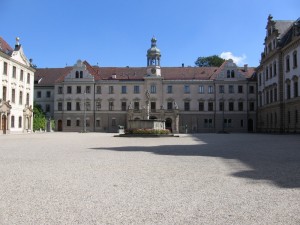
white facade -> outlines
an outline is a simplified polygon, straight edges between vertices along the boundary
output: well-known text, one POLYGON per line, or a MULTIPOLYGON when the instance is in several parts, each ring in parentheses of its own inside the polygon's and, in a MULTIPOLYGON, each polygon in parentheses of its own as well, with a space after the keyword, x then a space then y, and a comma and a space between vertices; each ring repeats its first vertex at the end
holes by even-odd
POLYGON ((25 56, 22 47, 19 43, 18 38, 14 51, 9 47, 5 41, 1 38, 0 51, 0 97, 1 101, 0 106, 0 112, 1 116, 0 125, 0 133, 20 133, 32 130, 32 124, 33 115, 32 111, 33 103, 34 74, 35 70, 32 68, 30 63, 25 56))

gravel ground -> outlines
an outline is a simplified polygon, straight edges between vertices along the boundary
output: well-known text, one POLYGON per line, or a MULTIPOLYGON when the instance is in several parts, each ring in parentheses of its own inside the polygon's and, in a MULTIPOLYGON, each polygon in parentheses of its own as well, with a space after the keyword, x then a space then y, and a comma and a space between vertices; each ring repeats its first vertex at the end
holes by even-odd
POLYGON ((284 224, 300 225, 300 135, 228 134, 210 134, 182 135, 178 138, 129 138, 113 137, 113 134, 86 133, 42 133, 38 134, 0 136, 0 225, 45 224, 159 224, 167 225, 212 224, 244 224, 284 224))

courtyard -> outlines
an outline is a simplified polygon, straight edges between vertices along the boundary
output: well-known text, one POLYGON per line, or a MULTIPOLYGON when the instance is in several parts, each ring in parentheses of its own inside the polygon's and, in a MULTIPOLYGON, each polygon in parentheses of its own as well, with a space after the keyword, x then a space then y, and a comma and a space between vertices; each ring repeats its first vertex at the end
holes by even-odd
POLYGON ((156 224, 264 224, 300 224, 300 135, 238 134, 183 134, 178 137, 154 138, 131 138, 113 137, 113 134, 101 133, 35 133, 23 135, 0 135, 0 224, 6 225, 17 224, 156 224))

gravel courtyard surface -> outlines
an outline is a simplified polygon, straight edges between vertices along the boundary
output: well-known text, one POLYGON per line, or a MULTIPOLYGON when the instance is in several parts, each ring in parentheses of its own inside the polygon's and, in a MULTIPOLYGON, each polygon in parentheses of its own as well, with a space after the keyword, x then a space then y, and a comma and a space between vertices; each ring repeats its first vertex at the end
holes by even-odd
POLYGON ((113 134, 86 133, 43 133, 39 134, 0 136, 0 225, 43 224, 156 224, 171 225, 180 224, 184 225, 195 224, 264 224, 296 224, 300 224, 300 135, 230 134, 210 134, 182 135, 178 138, 129 138, 113 137, 113 134))

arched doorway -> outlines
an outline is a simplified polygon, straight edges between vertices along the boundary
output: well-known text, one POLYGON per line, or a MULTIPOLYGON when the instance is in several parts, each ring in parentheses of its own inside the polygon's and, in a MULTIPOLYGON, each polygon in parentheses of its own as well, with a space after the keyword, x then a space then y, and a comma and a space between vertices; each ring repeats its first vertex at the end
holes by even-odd
POLYGON ((3 134, 6 134, 7 126, 7 119, 6 115, 2 115, 2 121, 1 122, 2 126, 3 134))
POLYGON ((167 118, 165 122, 166 129, 170 130, 172 133, 172 119, 171 118, 167 118))
POLYGON ((248 119, 248 132, 253 132, 253 120, 252 119, 248 119))
POLYGON ((58 125, 57 129, 58 131, 62 131, 62 120, 58 120, 58 125))

